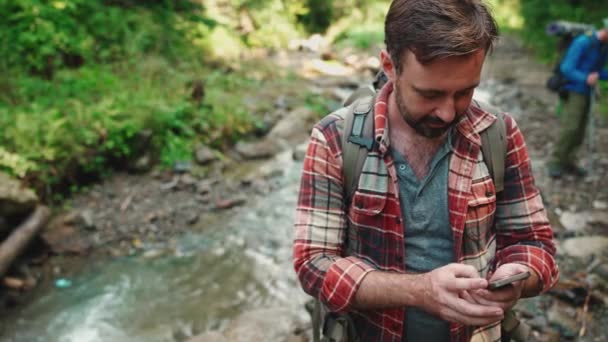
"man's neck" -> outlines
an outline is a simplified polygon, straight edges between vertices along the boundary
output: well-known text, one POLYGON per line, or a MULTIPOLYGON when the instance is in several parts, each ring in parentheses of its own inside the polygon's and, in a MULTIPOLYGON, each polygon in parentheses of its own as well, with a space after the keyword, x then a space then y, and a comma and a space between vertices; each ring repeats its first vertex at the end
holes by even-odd
POLYGON ((388 109, 388 128, 391 147, 404 156, 410 165, 418 179, 421 180, 426 176, 429 170, 430 163, 434 156, 447 138, 448 134, 446 133, 437 138, 429 138, 421 135, 404 120, 399 111, 392 93, 389 98, 388 109))
POLYGON ((407 142, 417 146, 429 146, 427 147, 439 146, 444 142, 447 137, 447 133, 435 138, 430 138, 420 134, 411 126, 407 123, 399 111, 398 106, 397 106, 394 93, 389 95, 388 112, 388 121, 389 131, 391 138, 394 136, 399 136, 401 141, 407 141, 407 142))

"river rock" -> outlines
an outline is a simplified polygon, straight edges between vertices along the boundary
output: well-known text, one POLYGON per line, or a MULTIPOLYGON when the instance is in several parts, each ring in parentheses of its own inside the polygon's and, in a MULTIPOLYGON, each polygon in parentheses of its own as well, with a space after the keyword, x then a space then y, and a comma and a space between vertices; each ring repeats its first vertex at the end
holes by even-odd
POLYGON ((590 218, 590 223, 592 224, 604 226, 608 226, 608 213, 604 210, 598 210, 593 212, 590 218))
POLYGON ((197 146, 195 153, 195 157, 196 161, 199 165, 205 165, 217 159, 217 158, 213 150, 206 146, 201 144, 197 146))
POLYGON ((276 99, 274 103, 274 107, 278 109, 288 109, 290 106, 290 101, 287 97, 283 95, 279 95, 276 99))
POLYGON ((222 210, 230 209, 234 207, 242 205, 246 203, 246 198, 243 196, 237 196, 232 198, 218 199, 215 204, 215 209, 222 210))
POLYGON ((173 167, 173 172, 180 174, 187 173, 192 171, 192 164, 190 161, 186 160, 181 160, 183 161, 178 161, 174 162, 173 167))
POLYGON ((579 324, 577 320, 577 313, 576 309, 556 299, 547 313, 547 317, 550 322, 559 326, 561 331, 564 332, 564 336, 574 336, 578 332, 579 324))
POLYGON ((590 213, 586 212, 578 212, 564 211, 560 217, 560 222, 564 228, 568 231, 576 232, 584 230, 588 224, 590 220, 590 213))
POLYGON ((267 137, 272 140, 281 139, 289 140, 296 136, 301 136, 303 132, 307 137, 317 116, 317 114, 312 110, 306 107, 299 107, 288 113, 288 115, 282 119, 272 128, 267 137))
POLYGON ((85 230, 88 224, 87 219, 83 218, 80 212, 71 211, 54 217, 47 226, 43 228, 41 235, 42 239, 50 248, 55 254, 86 254, 90 249, 92 244, 85 230))
POLYGON ((603 210, 608 209, 608 202, 602 201, 595 200, 597 201, 593 201, 593 208, 599 210, 603 210))
POLYGON ((304 144, 300 144, 294 148, 292 155, 293 160, 297 161, 301 161, 305 158, 308 146, 308 143, 302 143, 304 144))
POLYGON ((242 314, 233 320, 226 329, 225 334, 229 341, 241 342, 260 341, 285 341, 290 339, 297 327, 297 319, 292 311, 287 309, 272 308, 268 309, 262 309, 246 312, 242 314))
POLYGON ((268 141, 262 140, 264 141, 251 142, 247 142, 241 141, 236 144, 235 149, 239 155, 246 159, 259 159, 268 158, 274 155, 280 151, 280 145, 267 142, 268 141))
POLYGON ((608 249, 608 237, 604 236, 586 236, 582 237, 578 237, 572 238, 566 240, 561 243, 561 252, 568 255, 583 258, 589 257, 594 254, 599 256, 608 249))
POLYGON ((304 68, 306 71, 321 75, 339 77, 343 77, 350 76, 354 74, 354 69, 335 61, 324 61, 320 59, 313 59, 304 63, 304 68))
POLYGON ((7 217, 18 215, 22 215, 32 211, 38 202, 38 199, 35 193, 30 189, 25 188, 17 179, 13 178, 6 173, 0 172, 0 216, 7 217))
POLYGON ((86 229, 92 231, 96 230, 96 227, 92 210, 88 209, 85 209, 78 214, 79 218, 78 223, 81 227, 86 229))
POLYGON ((149 171, 152 168, 153 164, 152 157, 150 153, 146 153, 136 159, 133 162, 129 162, 128 169, 129 171, 137 173, 141 173, 149 171))

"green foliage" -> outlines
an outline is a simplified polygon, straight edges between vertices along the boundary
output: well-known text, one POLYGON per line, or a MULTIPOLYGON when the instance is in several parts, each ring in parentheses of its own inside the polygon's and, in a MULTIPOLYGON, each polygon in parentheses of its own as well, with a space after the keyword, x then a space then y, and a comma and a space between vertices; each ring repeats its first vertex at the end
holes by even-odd
POLYGON ((317 94, 310 93, 306 93, 304 97, 304 102, 305 106, 311 110, 316 114, 319 119, 326 115, 340 108, 340 103, 322 96, 318 96, 317 94))
POLYGON ((35 187, 59 185, 66 179, 76 181, 79 176, 101 174, 110 166, 121 167, 124 161, 132 160, 145 151, 157 151, 158 161, 169 166, 178 161, 191 159, 194 141, 198 140, 218 148, 231 144, 255 128, 255 117, 246 111, 238 99, 260 87, 260 83, 241 74, 199 70, 203 74, 207 74, 205 81, 206 96, 200 105, 189 99, 188 73, 170 66, 162 59, 152 58, 142 60, 136 66, 129 63, 108 67, 82 68, 73 71, 67 70, 58 73, 52 82, 32 76, 23 76, 9 84, 14 93, 0 104, 0 123, 4 132, 0 137, 0 169, 30 180, 35 187), (140 146, 141 132, 151 131, 152 138, 148 146, 140 146))
POLYGON ((335 40, 342 45, 353 46, 357 48, 365 50, 369 49, 375 45, 383 43, 384 37, 383 24, 375 23, 369 23, 351 28, 347 31, 342 32, 335 40))
POLYGON ((262 92, 270 99, 275 98, 277 90, 270 89, 269 82, 323 116, 338 105, 301 91, 293 74, 273 77, 258 64, 244 67, 248 49, 259 47, 273 49, 284 47, 289 40, 337 26, 344 40, 364 48, 378 39, 377 29, 361 18, 378 19, 370 9, 388 1, 358 0, 315 1, 311 0, 214 0, 204 1, 144 0, 0 0, 0 62, 0 124, 4 132, 0 136, 0 168, 25 180, 45 198, 63 198, 58 189, 79 189, 85 180, 104 175, 116 168, 124 168, 144 154, 163 165, 172 166, 175 162, 191 159, 194 145, 202 143, 221 150, 266 124, 260 117, 272 109, 272 104, 251 104, 244 100, 262 92), (194 83, 203 85, 204 96, 193 96, 194 83), (229 67, 232 61, 238 61, 241 69, 229 67))
POLYGON ((334 9, 332 0, 306 0, 306 9, 303 14, 298 15, 298 21, 304 25, 308 32, 319 33, 325 32, 326 29, 330 26, 333 15, 334 9))
POLYGON ((336 43, 341 47, 344 46, 355 47, 361 49, 368 49, 383 44, 384 38, 384 17, 388 9, 389 1, 379 1, 377 2, 367 2, 362 6, 353 8, 342 17, 334 23, 327 33, 328 38, 336 43))
POLYGON ((41 0, 0 0, 0 16, 6 20, 0 21, 0 53, 5 57, 3 61, 5 68, 18 66, 52 79, 55 69, 63 67, 77 67, 86 62, 107 62, 135 56, 140 53, 167 53, 170 58, 177 48, 183 48, 186 43, 182 38, 183 32, 176 23, 185 20, 193 22, 210 24, 213 22, 188 12, 196 9, 194 5, 175 7, 172 1, 127 1, 73 0, 51 1, 41 0))

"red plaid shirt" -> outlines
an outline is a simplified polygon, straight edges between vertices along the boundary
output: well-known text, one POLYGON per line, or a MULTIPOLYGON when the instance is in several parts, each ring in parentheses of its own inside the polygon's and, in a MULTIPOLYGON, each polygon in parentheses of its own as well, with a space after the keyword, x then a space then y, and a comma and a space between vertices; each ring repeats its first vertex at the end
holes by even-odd
MULTIPOLYGON (((362 311, 355 310, 352 306, 356 292, 366 274, 373 270, 405 272, 404 225, 400 208, 397 175, 389 148, 387 120, 387 100, 393 86, 389 82, 379 93, 374 109, 375 137, 379 147, 369 152, 349 208, 345 204, 343 197, 343 184, 341 136, 347 109, 343 108, 325 117, 313 129, 304 162, 296 216, 293 252, 295 269, 305 292, 322 301, 333 311, 348 311, 353 318, 362 341, 402 341, 404 312, 402 308, 362 311)), ((448 180, 449 223, 453 233, 455 259, 459 262, 475 266, 483 277, 503 263, 522 263, 536 271, 545 291, 552 287, 558 279, 558 271, 554 258, 555 248, 552 240, 553 236, 539 192, 534 183, 529 156, 522 134, 512 118, 506 114, 508 149, 505 163, 504 190, 497 197, 492 179, 482 158, 480 133, 496 120, 495 116, 472 105, 456 124, 448 180)), ((470 327, 452 323, 451 328, 451 341, 464 341, 475 340, 492 341, 500 339, 500 326, 470 327)))

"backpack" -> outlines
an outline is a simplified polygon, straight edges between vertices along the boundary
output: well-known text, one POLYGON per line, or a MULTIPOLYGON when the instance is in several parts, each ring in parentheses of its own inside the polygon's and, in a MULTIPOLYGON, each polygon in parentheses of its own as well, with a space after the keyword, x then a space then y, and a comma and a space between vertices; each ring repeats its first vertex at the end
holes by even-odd
MULTIPOLYGON (((556 36, 559 38, 557 44, 557 52, 559 57, 553 68, 550 76, 546 82, 546 88, 552 92, 559 94, 561 98, 564 97, 564 91, 563 87, 570 82, 561 71, 561 65, 572 42, 581 35, 592 37, 594 30, 593 26, 580 23, 576 23, 563 21, 558 21, 547 24, 546 31, 548 35, 556 36)), ((602 45, 600 54, 606 53, 604 45, 602 45)), ((585 52, 586 53, 595 45, 590 45, 585 52)))
MULTIPOLYGON (((373 138, 374 128, 373 118, 367 119, 372 110, 375 100, 375 91, 370 87, 363 87, 350 96, 344 104, 350 107, 345 118, 344 132, 342 136, 342 142, 343 170, 346 202, 349 203, 356 189, 366 156, 368 151, 372 150, 376 143, 373 138)), ((506 127, 503 114, 491 105, 477 100, 473 100, 478 107, 497 116, 497 121, 481 133, 482 151, 486 165, 493 180, 497 194, 504 189, 504 170, 506 154, 506 127)))
MULTIPOLYGON (((345 118, 344 130, 341 137, 343 162, 344 192, 346 203, 350 203, 357 186, 368 151, 372 150, 377 144, 373 138, 374 130, 373 109, 376 94, 375 89, 379 89, 387 79, 382 78, 384 74, 380 72, 377 76, 373 86, 365 86, 358 89, 345 100, 344 104, 348 109, 345 118)), ((507 148, 506 137, 506 127, 504 114, 493 107, 480 101, 473 100, 477 106, 497 116, 497 120, 480 134, 482 142, 482 153, 487 167, 495 185, 497 195, 504 189, 504 171, 507 148)), ((329 312, 318 299, 312 299, 305 305, 312 318, 313 342, 359 342, 352 319, 348 314, 329 312)), ((526 327, 518 321, 513 312, 509 311, 502 322, 503 334, 512 335, 519 326, 520 330, 526 327)))

